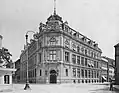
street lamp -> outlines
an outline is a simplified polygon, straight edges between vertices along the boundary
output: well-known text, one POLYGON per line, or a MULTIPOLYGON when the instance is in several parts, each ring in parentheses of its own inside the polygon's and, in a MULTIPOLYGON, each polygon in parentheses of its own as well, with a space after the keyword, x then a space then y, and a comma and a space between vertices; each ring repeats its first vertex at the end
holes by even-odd
POLYGON ((27 49, 26 53, 27 57, 26 55, 27 59, 25 60, 27 61, 26 66, 27 74, 26 77, 27 75, 26 80, 26 84, 24 90, 26 90, 31 89, 29 85, 29 81, 28 70, 28 33, 31 32, 35 34, 35 32, 33 31, 27 31, 25 36, 26 40, 26 49, 27 47, 26 51, 27 49))

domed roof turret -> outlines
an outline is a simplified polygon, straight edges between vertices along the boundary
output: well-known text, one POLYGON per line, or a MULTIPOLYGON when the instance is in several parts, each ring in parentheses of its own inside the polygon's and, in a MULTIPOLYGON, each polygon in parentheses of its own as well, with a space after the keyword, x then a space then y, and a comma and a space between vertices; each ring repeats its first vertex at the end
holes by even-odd
POLYGON ((58 16, 60 15, 54 14, 50 16, 47 20, 48 21, 52 21, 56 20, 62 22, 63 22, 62 19, 62 17, 58 16))

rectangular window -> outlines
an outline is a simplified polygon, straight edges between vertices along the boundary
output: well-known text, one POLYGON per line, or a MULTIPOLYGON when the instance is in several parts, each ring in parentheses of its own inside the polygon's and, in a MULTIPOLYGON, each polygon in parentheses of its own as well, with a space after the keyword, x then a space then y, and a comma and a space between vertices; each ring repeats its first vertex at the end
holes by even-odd
POLYGON ((78 45, 77 47, 77 51, 79 54, 80 50, 80 47, 78 45))
POLYGON ((47 70, 45 70, 45 76, 47 76, 47 70))
POLYGON ((98 67, 98 61, 97 63, 97 69, 98 67))
POLYGON ((99 78, 99 71, 97 71, 97 78, 99 78))
POLYGON ((85 58, 85 66, 87 66, 87 58, 85 58))
POLYGON ((40 68, 40 76, 42 76, 42 70, 40 68))
POLYGON ((89 75, 88 73, 89 77, 89 79, 91 75, 90 74, 90 70, 88 70, 89 75))
POLYGON ((96 71, 94 71, 94 76, 96 79, 96 71))
POLYGON ((84 57, 81 57, 81 65, 84 66, 84 57))
POLYGON ((73 68, 73 76, 76 77, 76 68, 73 68))
POLYGON ((96 61, 94 61, 94 68, 96 68, 96 61))
POLYGON ((65 61, 68 62, 69 62, 69 52, 65 52, 65 61))
POLYGON ((81 51, 84 55, 84 47, 83 48, 82 46, 81 51))
POLYGON ((50 50, 49 53, 49 60, 56 60, 56 50, 50 50))
POLYGON ((76 64, 76 55, 72 54, 72 60, 73 64, 76 64))
POLYGON ((80 65, 80 56, 77 56, 77 64, 80 65))
POLYGON ((80 69, 77 69, 77 77, 80 78, 80 69))
POLYGON ((85 49, 85 55, 87 55, 87 49, 85 49))
POLYGON ((92 79, 93 77, 93 70, 92 72, 92 79))
POLYGON ((85 78, 87 78, 87 70, 85 70, 85 78))
POLYGON ((41 63, 42 57, 40 52, 39 55, 39 63, 41 63))
POLYGON ((66 75, 67 77, 68 75, 68 69, 65 69, 66 75))
POLYGON ((35 78, 36 76, 36 67, 35 69, 35 78))
POLYGON ((85 70, 81 69, 81 75, 83 79, 84 77, 84 71, 85 70))
POLYGON ((91 57, 93 57, 93 52, 91 52, 91 57))

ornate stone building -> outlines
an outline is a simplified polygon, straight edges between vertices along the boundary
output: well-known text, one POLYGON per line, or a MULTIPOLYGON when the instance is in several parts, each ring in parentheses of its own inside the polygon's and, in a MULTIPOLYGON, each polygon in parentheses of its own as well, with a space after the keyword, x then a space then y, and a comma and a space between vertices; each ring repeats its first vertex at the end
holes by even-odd
POLYGON ((28 52, 29 61, 28 59, 29 67, 29 80, 30 82, 39 83, 72 83, 70 82, 77 83, 84 83, 99 82, 101 79, 101 68, 100 70, 101 62, 101 54, 102 52, 97 43, 71 28, 68 24, 67 22, 63 22, 62 17, 61 17, 54 12, 54 14, 50 16, 47 20, 46 24, 40 23, 39 29, 39 33, 34 34, 34 40, 31 40, 31 42, 29 45, 28 49, 24 49, 21 54, 20 59, 21 64, 20 67, 20 81, 25 83, 26 79, 26 54, 27 50, 28 52))

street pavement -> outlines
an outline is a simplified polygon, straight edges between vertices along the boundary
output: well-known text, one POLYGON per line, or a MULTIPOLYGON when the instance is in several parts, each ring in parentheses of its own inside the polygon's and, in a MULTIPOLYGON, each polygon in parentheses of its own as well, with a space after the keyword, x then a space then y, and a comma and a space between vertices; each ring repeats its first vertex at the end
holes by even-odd
POLYGON ((119 93, 119 90, 114 89, 114 91, 109 91, 109 85, 107 84, 103 84, 99 83, 97 84, 30 84, 31 90, 24 90, 24 88, 25 84, 13 84, 13 88, 12 91, 8 90, 7 92, 7 90, 3 91, 0 91, 0 93, 119 93))

